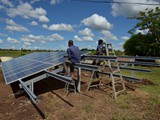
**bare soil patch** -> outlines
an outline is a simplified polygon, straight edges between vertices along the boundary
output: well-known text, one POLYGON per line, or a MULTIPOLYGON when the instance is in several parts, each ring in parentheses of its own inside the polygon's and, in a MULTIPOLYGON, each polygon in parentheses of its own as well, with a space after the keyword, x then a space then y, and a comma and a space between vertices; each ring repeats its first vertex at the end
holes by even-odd
MULTIPOLYGON (((146 100, 151 96, 142 92, 137 90, 140 84, 126 81, 127 93, 122 95, 118 96, 118 100, 114 100, 108 92, 110 90, 105 85, 101 89, 93 88, 87 92, 86 91, 90 75, 90 72, 83 71, 82 74, 82 85, 81 87, 82 93, 76 93, 76 94, 72 92, 67 95, 64 92, 64 83, 50 77, 35 83, 35 93, 38 97, 38 102, 37 106, 32 103, 29 99, 25 92, 19 89, 18 82, 10 85, 5 84, 4 78, 2 72, 0 75, 0 120, 39 120, 43 119, 52 120, 92 120, 96 119, 99 120, 134 119, 132 120, 151 118, 149 117, 145 117, 150 113, 147 109, 146 113, 144 110, 151 106, 146 104, 146 100), (142 104, 144 106, 138 106, 142 104), (143 95, 145 97, 140 97, 143 95)), ((155 120, 159 120, 160 116, 159 112, 149 114, 155 120)), ((152 110, 155 111, 160 110, 160 106, 152 106, 152 110)), ((148 80, 142 81, 147 85, 152 84, 148 80)), ((103 83, 108 86, 108 80, 104 80, 103 83)))

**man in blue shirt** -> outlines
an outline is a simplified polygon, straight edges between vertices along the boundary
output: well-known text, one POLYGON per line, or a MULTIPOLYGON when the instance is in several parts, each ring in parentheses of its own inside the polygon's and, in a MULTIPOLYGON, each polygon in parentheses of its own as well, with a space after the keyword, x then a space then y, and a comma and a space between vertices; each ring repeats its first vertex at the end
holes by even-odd
POLYGON ((63 63, 65 72, 67 73, 65 74, 71 77, 72 77, 74 70, 74 66, 73 68, 74 63, 80 63, 81 57, 81 56, 80 52, 79 47, 78 47, 74 45, 72 40, 69 40, 68 43, 69 48, 67 49, 68 59, 69 60, 65 60, 63 63), (70 71, 69 73, 68 66, 70 66, 70 71))

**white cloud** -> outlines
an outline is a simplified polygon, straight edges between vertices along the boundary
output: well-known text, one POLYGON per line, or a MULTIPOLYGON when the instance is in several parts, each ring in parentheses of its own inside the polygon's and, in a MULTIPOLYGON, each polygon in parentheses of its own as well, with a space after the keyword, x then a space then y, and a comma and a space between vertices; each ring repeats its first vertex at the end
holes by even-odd
POLYGON ((54 30, 63 31, 61 30, 66 31, 73 31, 73 27, 69 24, 66 24, 62 23, 60 24, 52 24, 51 26, 43 25, 43 28, 45 28, 50 30, 54 30))
POLYGON ((93 41, 93 38, 90 36, 85 36, 81 38, 77 35, 75 35, 74 38, 75 41, 80 41, 78 42, 85 41, 93 41))
POLYGON ((24 29, 16 26, 9 26, 7 25, 5 29, 11 31, 19 31, 20 33, 21 29, 24 29))
POLYGON ((89 36, 86 36, 82 38, 84 41, 93 41, 93 38, 89 36))
POLYGON ((35 21, 33 21, 32 20, 31 25, 35 26, 39 24, 35 21))
POLYGON ((60 36, 62 35, 57 34, 53 34, 49 36, 46 38, 50 41, 55 41, 64 40, 64 37, 60 36))
POLYGON ((6 23, 10 25, 18 25, 11 19, 6 19, 6 23))
POLYGON ((47 36, 45 36, 41 35, 37 36, 31 34, 26 36, 24 34, 21 38, 21 41, 23 41, 25 45, 31 45, 33 43, 39 43, 44 44, 48 41, 55 41, 64 40, 64 36, 63 38, 62 36, 58 34, 54 34, 47 36))
POLYGON ((15 7, 14 6, 11 2, 12 1, 6 0, 1 0, 1 4, 4 5, 11 7, 15 7))
POLYGON ((85 28, 84 30, 80 30, 79 33, 80 34, 86 36, 94 37, 94 34, 92 32, 89 28, 85 28))
POLYGON ((147 34, 149 31, 149 29, 144 29, 146 30, 137 30, 136 29, 135 34, 141 33, 142 34, 147 34))
POLYGON ((17 44, 21 43, 19 41, 13 38, 8 37, 7 40, 8 42, 17 44))
POLYGON ((39 21, 42 22, 49 22, 49 19, 45 16, 43 15, 39 17, 39 21))
POLYGON ((103 30, 102 33, 107 39, 114 40, 118 40, 116 36, 114 35, 109 31, 105 30, 103 30))
POLYGON ((126 36, 122 36, 121 39, 124 40, 128 40, 130 38, 126 36))
POLYGON ((46 41, 41 41, 42 44, 46 44, 46 41))
POLYGON ((91 29, 87 28, 83 29, 85 30, 80 30, 79 33, 80 35, 84 35, 82 36, 84 37, 80 38, 76 35, 74 37, 75 40, 78 41, 93 41, 94 34, 92 33, 91 29))
POLYGON ((10 19, 6 19, 6 23, 8 24, 5 29, 11 31, 24 32, 29 32, 29 30, 27 28, 17 24, 12 20, 10 19))
POLYGON ((0 39, 0 44, 4 42, 2 41, 4 40, 0 39))
POLYGON ((123 43, 118 43, 120 44, 112 44, 114 50, 119 50, 123 51, 124 50, 123 47, 123 43))
POLYGON ((32 44, 28 42, 24 42, 24 45, 26 45, 30 46, 32 44))
POLYGON ((28 43, 40 42, 40 44, 42 40, 43 42, 46 38, 42 35, 37 36, 30 34, 31 35, 23 36, 22 35, 21 40, 28 43))
MULTIPOLYGON (((151 5, 147 5, 131 4, 112 4, 112 15, 114 16, 118 16, 120 15, 128 17, 136 16, 140 11, 143 11, 147 8, 154 8, 158 6, 153 5, 155 6, 151 5)), ((159 3, 160 5, 160 0, 159 2, 155 0, 131 0, 133 1, 129 0, 114 0, 114 2, 123 2, 136 3, 140 3, 153 4, 157 4, 159 3)))
POLYGON ((44 24, 43 23, 42 28, 48 29, 48 25, 44 24))
POLYGON ((8 16, 12 17, 21 16, 21 17, 26 19, 35 18, 39 20, 41 22, 49 22, 49 20, 46 16, 47 13, 46 10, 40 7, 41 8, 35 8, 35 9, 28 3, 23 3, 19 5, 15 8, 14 6, 14 8, 10 8, 6 10, 8 15, 8 16))
POLYGON ((82 41, 82 39, 77 36, 79 35, 75 35, 74 38, 75 41, 82 41))
POLYGON ((55 5, 56 4, 60 3, 62 0, 51 0, 51 2, 50 3, 55 5))
POLYGON ((119 45, 123 46, 124 42, 120 42, 122 43, 119 43, 119 45))
POLYGON ((102 16, 99 16, 98 14, 94 14, 90 17, 86 18, 81 21, 84 25, 89 26, 95 29, 102 30, 108 30, 112 28, 113 26, 114 25, 110 24, 106 18, 102 16))

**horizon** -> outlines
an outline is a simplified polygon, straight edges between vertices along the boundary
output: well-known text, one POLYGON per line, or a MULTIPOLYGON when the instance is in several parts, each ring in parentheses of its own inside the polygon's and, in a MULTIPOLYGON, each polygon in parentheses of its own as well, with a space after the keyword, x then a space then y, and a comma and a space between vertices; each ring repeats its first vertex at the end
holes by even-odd
MULTIPOLYGON (((100 3, 82 2, 67 0, 26 0, 22 1, 16 0, 15 1, 9 0, 0 0, 0 12, 1 16, 0 21, 0 48, 3 49, 21 49, 21 48, 34 50, 38 49, 57 50, 66 50, 68 46, 67 43, 69 39, 73 40, 75 45, 81 49, 85 48, 90 49, 96 49, 98 40, 102 39, 106 42, 112 44, 114 49, 123 51, 123 45, 127 39, 129 39, 131 35, 127 32, 135 26, 138 21, 132 19, 128 19, 128 17, 132 17, 138 15, 139 11, 143 11, 147 8, 151 8, 160 7, 160 5, 146 5, 132 4, 112 3, 108 4, 104 3, 100 3)), ((160 4, 160 1, 156 0, 142 0, 143 3, 150 4, 160 4)), ((143 34, 147 31, 142 31, 138 29, 134 32, 143 34)), ((140 0, 136 0, 131 2, 136 4, 140 0)), ((123 2, 130 2, 130 0, 121 0, 123 2)), ((113 0, 112 0, 112 2, 116 2, 120 0, 113 0)))

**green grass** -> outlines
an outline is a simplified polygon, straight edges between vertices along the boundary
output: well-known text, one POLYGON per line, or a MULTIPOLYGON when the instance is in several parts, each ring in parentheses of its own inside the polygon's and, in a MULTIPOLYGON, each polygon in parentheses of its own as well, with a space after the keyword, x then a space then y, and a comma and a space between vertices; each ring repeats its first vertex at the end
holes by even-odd
POLYGON ((29 51, 25 52, 19 51, 0 51, 0 56, 11 57, 15 58, 21 56, 31 53, 33 52, 29 51))
MULTIPOLYGON (((160 68, 156 67, 145 67, 135 66, 135 68, 148 69, 149 69, 153 72, 149 73, 143 72, 134 72, 134 77, 144 79, 146 79, 154 83, 156 85, 143 85, 139 88, 142 90, 150 93, 156 94, 160 94, 160 88, 159 90, 160 86, 160 68)), ((130 71, 122 70, 122 73, 123 75, 132 76, 132 71, 130 71)))
POLYGON ((84 108, 83 108, 86 113, 88 113, 92 112, 94 108, 93 107, 91 104, 86 105, 84 108))

